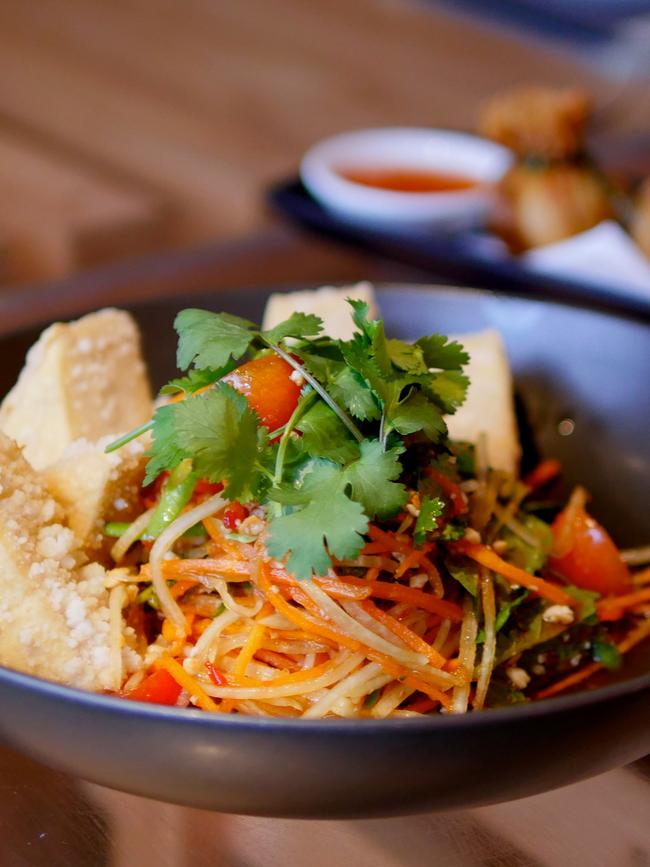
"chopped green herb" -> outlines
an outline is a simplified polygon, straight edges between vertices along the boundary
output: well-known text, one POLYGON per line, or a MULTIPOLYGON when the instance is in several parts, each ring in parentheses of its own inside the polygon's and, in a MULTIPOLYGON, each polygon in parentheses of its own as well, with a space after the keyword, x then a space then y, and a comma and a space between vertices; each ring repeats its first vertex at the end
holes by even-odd
POLYGON ((601 663, 606 668, 610 670, 615 670, 619 668, 622 661, 621 654, 615 644, 599 639, 592 641, 592 654, 594 661, 601 663))
POLYGON ((425 494, 421 499, 420 511, 416 521, 414 532, 414 538, 417 545, 422 545, 426 540, 427 534, 432 532, 438 529, 437 519, 442 515, 445 507, 444 501, 438 497, 433 498, 425 494))
MULTIPOLYGON (((150 484, 164 471, 170 472, 152 525, 159 532, 188 502, 194 480, 224 483, 223 497, 265 505, 270 519, 267 547, 272 556, 288 559, 289 568, 302 578, 327 572, 332 558, 354 559, 362 548, 369 521, 394 516, 407 502, 408 492, 403 480, 411 433, 446 450, 444 413, 451 412, 462 402, 468 384, 460 369, 468 358, 459 345, 437 334, 413 344, 385 336, 382 320, 369 320, 367 304, 350 300, 357 330, 349 342, 321 336, 322 320, 310 314, 296 313, 267 332, 242 317, 194 309, 179 312, 174 324, 179 337, 177 361, 185 376, 172 380, 163 390, 163 394, 183 394, 184 400, 159 407, 152 422, 139 430, 153 429, 145 482, 150 484), (295 369, 308 381, 299 404, 288 423, 270 436, 243 396, 220 379, 247 354, 271 349, 295 369), (291 340, 291 350, 282 343, 291 340)), ((416 529, 418 545, 437 528, 436 518, 441 515, 445 500, 426 496, 416 529)), ((465 531, 462 522, 445 526, 443 540, 459 539, 465 531)))

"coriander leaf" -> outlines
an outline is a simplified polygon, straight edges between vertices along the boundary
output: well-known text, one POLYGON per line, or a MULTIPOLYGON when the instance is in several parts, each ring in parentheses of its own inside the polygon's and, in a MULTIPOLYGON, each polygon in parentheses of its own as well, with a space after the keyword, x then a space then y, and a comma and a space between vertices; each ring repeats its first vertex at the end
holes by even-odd
POLYGON ((362 377, 355 371, 344 364, 340 364, 337 371, 329 382, 329 390, 334 400, 345 405, 352 415, 363 421, 377 420, 381 414, 375 398, 362 377))
MULTIPOLYGON (((338 559, 356 557, 364 544, 363 534, 367 531, 368 519, 364 514, 360 503, 350 500, 343 491, 344 483, 341 470, 331 463, 319 462, 307 473, 294 489, 294 502, 298 499, 307 504, 298 510, 272 519, 270 523, 267 550, 271 556, 281 558, 290 552, 286 567, 299 578, 309 578, 313 573, 324 575, 332 564, 328 551, 338 559)), ((272 495, 281 496, 284 491, 274 491, 272 495)))
POLYGON ((471 596, 476 597, 478 593, 478 585, 479 577, 477 564, 469 561, 465 562, 457 560, 449 557, 445 562, 446 567, 452 577, 464 587, 471 596))
MULTIPOLYGON (((517 607, 529 597, 529 592, 524 590, 521 594, 507 599, 499 608, 495 620, 495 632, 499 632, 505 626, 509 619, 513 609, 517 607)), ((485 630, 481 629, 477 636, 477 643, 483 643, 485 640, 485 630)))
POLYGON ((595 639, 592 643, 592 654, 594 661, 601 663, 606 668, 610 670, 614 670, 620 667, 622 660, 621 654, 616 645, 610 642, 599 639, 595 639))
POLYGON ((442 406, 445 412, 453 414, 460 405, 464 402, 469 384, 469 380, 465 375, 458 371, 454 370, 450 370, 432 375, 430 384, 427 388, 442 406))
POLYGON ((520 610, 525 613, 524 623, 519 622, 507 632, 501 631, 497 645, 497 665, 523 652, 553 639, 563 632, 566 627, 560 624, 553 624, 543 621, 543 607, 531 602, 520 610))
POLYGON ((414 530, 414 538, 417 545, 421 545, 425 542, 427 534, 438 529, 437 518, 442 515, 445 507, 444 501, 440 498, 432 498, 428 495, 424 495, 421 502, 420 508, 420 512, 417 518, 414 530))
POLYGON ((457 541, 463 538, 465 533, 466 527, 464 524, 457 522, 450 522, 446 523, 440 535, 440 539, 443 541, 457 541))
POLYGON ((450 447, 456 459, 456 468, 458 473, 462 479, 476 478, 475 447, 473 443, 457 440, 450 443, 450 447))
POLYGON ((388 387, 389 383, 385 379, 375 360, 368 351, 368 346, 359 339, 338 342, 341 352, 346 362, 368 385, 382 401, 386 402, 388 387))
POLYGON ((356 326, 369 343, 372 341, 375 331, 377 321, 369 319, 369 306, 367 302, 360 300, 347 297, 347 301, 353 309, 352 318, 356 326))
POLYGON ((263 336, 268 342, 277 344, 288 337, 297 338, 301 338, 318 335, 322 330, 323 326, 323 322, 321 318, 313 314, 307 314, 300 312, 295 312, 285 321, 280 323, 276 326, 268 331, 262 332, 263 336))
POLYGON ((388 354, 393 364, 401 370, 412 373, 421 374, 425 374, 429 371, 424 361, 424 357, 422 348, 416 344, 410 344, 400 340, 392 339, 388 339, 386 343, 388 354))
POLYGON ((445 370, 459 370, 469 362, 469 356, 461 344, 456 341, 450 341, 448 337, 436 333, 419 339, 416 344, 422 351, 425 364, 429 368, 445 370))
POLYGON ((207 368, 201 370, 191 369, 185 377, 177 378, 171 380, 161 389, 160 394, 165 395, 181 393, 190 394, 212 384, 220 379, 233 368, 231 363, 218 370, 207 368))
POLYGON ((177 362, 180 369, 187 370, 192 364, 199 369, 209 368, 218 369, 222 367, 231 359, 238 359, 245 353, 256 334, 255 325, 247 320, 224 313, 217 314, 203 310, 189 308, 180 312, 176 317, 174 326, 179 336, 177 355, 177 362))
POLYGON ((447 428, 446 424, 439 409, 421 392, 416 392, 398 404, 394 410, 387 415, 389 422, 393 428, 403 435, 407 435, 422 430, 430 440, 437 441, 446 434, 447 428))
POLYGON ((212 390, 203 394, 193 396, 175 406, 174 431, 178 445, 184 454, 192 458, 195 472, 201 477, 213 482, 227 482, 223 495, 229 499, 251 499, 257 473, 258 439, 258 418, 249 407, 245 397, 222 382, 212 390))
POLYGON ((371 349, 374 360, 384 378, 391 378, 395 373, 389 351, 388 346, 388 342, 385 336, 384 325, 383 321, 378 320, 372 324, 375 326, 372 338, 371 349))
POLYGON ((350 485, 352 497, 363 505, 365 513, 370 517, 386 518, 393 515, 406 503, 408 496, 405 486, 395 481, 401 475, 402 467, 398 457, 402 449, 393 449, 384 451, 379 440, 366 440, 360 444, 360 457, 345 468, 344 473, 345 482, 350 485))
POLYGON ((339 464, 345 464, 359 456, 359 447, 339 418, 324 402, 320 401, 308 410, 295 427, 303 434, 302 441, 304 449, 311 457, 317 457, 329 459, 339 464))
POLYGON ((162 472, 174 469, 184 459, 189 456, 177 441, 174 421, 176 412, 181 404, 176 403, 159 407, 154 414, 152 431, 153 441, 146 455, 149 459, 147 465, 143 485, 151 484, 162 472))

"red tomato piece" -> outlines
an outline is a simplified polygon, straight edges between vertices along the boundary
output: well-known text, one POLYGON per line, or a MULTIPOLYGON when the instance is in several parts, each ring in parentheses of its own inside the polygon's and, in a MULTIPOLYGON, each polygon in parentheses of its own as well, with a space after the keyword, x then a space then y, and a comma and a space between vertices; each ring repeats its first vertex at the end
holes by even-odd
POLYGON ((225 510, 223 516, 223 525, 229 530, 234 531, 238 529, 239 525, 248 515, 248 511, 239 501, 233 501, 225 510))
POLYGON ((208 498, 220 492, 224 487, 223 483, 212 483, 204 479, 199 479, 196 484, 193 494, 194 498, 208 498))
POLYGON ((165 705, 175 705, 181 692, 181 687, 166 670, 160 669, 147 677, 136 687, 122 696, 127 699, 165 705))
POLYGON ((288 421, 296 407, 300 396, 301 386, 290 378, 294 370, 285 360, 274 354, 269 354, 252 360, 243 364, 225 376, 222 381, 230 384, 234 389, 245 395, 250 406, 258 415, 263 425, 272 431, 282 426, 288 421))
POLYGON ((604 596, 622 594, 630 587, 631 581, 627 566, 621 559, 619 550, 605 529, 583 509, 580 505, 576 510, 572 528, 567 528, 566 524, 570 517, 565 510, 558 515, 552 526, 555 539, 568 539, 568 550, 550 559, 549 564, 552 569, 576 586, 597 592, 604 596))

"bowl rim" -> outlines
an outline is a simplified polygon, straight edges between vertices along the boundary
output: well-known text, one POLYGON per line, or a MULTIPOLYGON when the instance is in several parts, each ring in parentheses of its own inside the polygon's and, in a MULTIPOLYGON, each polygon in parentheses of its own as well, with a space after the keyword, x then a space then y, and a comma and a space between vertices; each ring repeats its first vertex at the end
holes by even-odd
POLYGON ((569 713, 597 705, 603 705, 650 690, 650 672, 619 682, 575 693, 527 703, 460 714, 440 714, 415 718, 357 719, 312 719, 277 717, 259 717, 242 715, 209 713, 196 708, 156 705, 88 691, 50 681, 0 666, 0 684, 42 695, 88 711, 125 717, 135 716, 165 722, 205 726, 219 730, 225 726, 237 730, 278 730, 290 733, 305 731, 321 734, 330 731, 368 734, 375 731, 414 731, 434 734, 452 729, 472 730, 476 727, 497 725, 569 713))
MULTIPOLYGON (((340 200, 355 196, 356 204, 367 203, 411 207, 415 210, 435 204, 441 207, 465 203, 469 204, 478 199, 484 198, 505 173, 512 161, 512 156, 507 148, 473 133, 444 128, 425 127, 392 126, 388 127, 372 127, 340 132, 320 140, 307 149, 301 158, 299 172, 302 182, 309 188, 314 187, 320 197, 339 201, 339 206, 347 209, 352 206, 340 200), (466 144, 473 148, 482 149, 491 155, 495 164, 501 161, 501 170, 491 172, 492 177, 482 177, 473 172, 471 164, 457 169, 458 174, 464 173, 475 183, 467 189, 420 192, 402 191, 362 184, 348 178, 334 168, 339 159, 330 155, 329 151, 349 142, 351 148, 361 145, 367 138, 369 150, 384 138, 393 137, 410 138, 415 146, 419 142, 440 140, 466 144), (325 185, 329 190, 323 192, 325 185)), ((435 167, 435 160, 425 160, 414 168, 425 170, 428 165, 432 171, 435 167)), ((407 164, 408 159, 401 158, 394 162, 407 164)))
MULTIPOLYGON (((136 716, 153 720, 211 727, 218 731, 223 728, 254 731, 277 730, 292 733, 305 730, 319 735, 329 731, 345 733, 384 731, 431 733, 452 729, 471 730, 477 726, 491 726, 568 713, 597 705, 605 704, 650 690, 650 671, 610 684, 528 703, 459 714, 440 714, 418 718, 358 719, 316 719, 260 717, 230 714, 214 714, 190 707, 184 708, 156 705, 89 691, 48 680, 0 665, 0 686, 8 686, 32 693, 39 693, 50 699, 57 699, 89 711, 125 717, 136 716)), ((646 326, 650 326, 650 318, 640 311, 611 309, 595 300, 585 299, 578 303, 543 294, 532 296, 514 291, 498 291, 443 283, 405 282, 391 280, 373 284, 380 301, 382 293, 394 291, 425 292, 523 301, 529 303, 585 310, 603 316, 632 321, 646 326)), ((192 302, 201 296, 206 297, 211 290, 199 290, 185 295, 167 295, 137 299, 124 307, 136 310, 154 305, 192 302)), ((289 291, 296 288, 293 283, 264 286, 257 285, 233 291, 255 294, 289 291)), ((42 327, 51 320, 47 317, 45 322, 36 320, 0 335, 0 341, 42 327)), ((82 311, 71 316, 84 315, 87 310, 84 306, 82 311)), ((226 294, 228 290, 219 290, 215 295, 226 294)), ((4 714, 0 713, 0 725, 4 714)))

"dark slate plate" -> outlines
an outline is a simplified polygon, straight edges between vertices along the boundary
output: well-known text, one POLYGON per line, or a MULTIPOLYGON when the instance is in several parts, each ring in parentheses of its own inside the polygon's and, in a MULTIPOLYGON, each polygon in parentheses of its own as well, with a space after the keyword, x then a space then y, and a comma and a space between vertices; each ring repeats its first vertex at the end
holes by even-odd
MULTIPOLYGON (((387 721, 294 721, 212 717, 198 712, 142 705, 72 690, 0 668, 0 732, 8 742, 46 763, 101 784, 150 797, 222 811, 278 816, 345 817, 386 815, 471 806, 521 797, 577 781, 636 759, 650 751, 650 647, 642 647, 632 654, 615 682, 591 691, 534 704, 467 715, 387 721)), ((529 433, 529 449, 562 459, 569 484, 580 478, 594 494, 593 509, 624 545, 647 543, 650 537, 647 496, 650 485, 650 325, 641 318, 481 292, 441 288, 392 286, 380 290, 380 306, 393 334, 409 338, 430 330, 460 332, 494 325, 503 333, 512 360, 518 392, 529 433), (558 421, 570 417, 576 425, 572 436, 559 436, 558 421)), ((133 308, 144 331, 145 349, 157 385, 173 373, 174 339, 170 325, 180 302, 161 299, 133 308)), ((260 317, 269 290, 235 291, 184 299, 182 303, 227 310, 254 319, 260 317)), ((1 339, 0 391, 12 383, 36 331, 1 339)))
POLYGON ((347 222, 330 212, 311 196, 298 179, 290 179, 279 183, 269 190, 268 199, 272 207, 284 216, 307 229, 351 245, 360 247, 429 272, 432 277, 467 286, 480 286, 495 291, 516 292, 527 296, 591 302, 615 310, 637 312, 650 316, 650 292, 646 298, 633 290, 574 279, 546 276, 526 267, 523 261, 498 249, 492 236, 481 232, 471 231, 448 234, 438 231, 415 230, 402 232, 373 228, 347 222))

